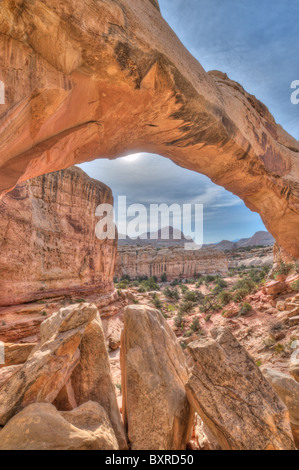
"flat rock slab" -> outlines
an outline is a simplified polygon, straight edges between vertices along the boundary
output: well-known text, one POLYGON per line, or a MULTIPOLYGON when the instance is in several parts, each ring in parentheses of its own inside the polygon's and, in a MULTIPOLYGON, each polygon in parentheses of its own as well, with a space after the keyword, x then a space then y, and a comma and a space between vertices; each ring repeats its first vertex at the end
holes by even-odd
POLYGON ((238 342, 229 330, 223 329, 212 330, 212 338, 207 338, 189 344, 189 351, 195 363, 187 384, 187 394, 190 402, 205 423, 213 433, 223 450, 294 450, 295 446, 292 435, 288 412, 285 406, 246 351, 238 342))

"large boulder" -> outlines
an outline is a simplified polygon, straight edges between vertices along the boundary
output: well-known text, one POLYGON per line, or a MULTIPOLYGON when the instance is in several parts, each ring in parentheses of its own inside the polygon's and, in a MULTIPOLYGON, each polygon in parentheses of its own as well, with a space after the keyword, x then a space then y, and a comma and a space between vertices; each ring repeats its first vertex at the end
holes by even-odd
POLYGON ((108 417, 104 409, 97 403, 89 402, 70 412, 58 412, 54 406, 50 404, 41 403, 31 404, 22 411, 12 418, 0 433, 0 450, 118 450, 118 444, 112 427, 108 417))
POLYGON ((286 406, 289 411, 292 430, 296 446, 299 450, 299 384, 292 378, 288 375, 273 369, 264 367, 262 371, 266 378, 280 397, 286 406))
POLYGON ((26 362, 0 389, 0 425, 4 425, 17 413, 30 404, 36 402, 52 403, 69 379, 80 358, 79 346, 86 328, 95 318, 98 312, 96 306, 89 304, 77 304, 67 308, 63 308, 47 320, 41 326, 41 342, 32 352, 26 362))
POLYGON ((119 443, 120 449, 127 449, 127 442, 122 421, 116 398, 115 387, 112 381, 108 352, 100 315, 99 313, 86 329, 79 347, 80 353, 80 360, 71 377, 71 382, 76 402, 79 406, 88 401, 93 401, 99 403, 107 412, 119 443))
POLYGON ((189 344, 189 350, 195 363, 186 386, 190 402, 205 423, 213 433, 223 450, 291 450, 295 449, 288 413, 286 407, 267 381, 246 351, 238 342, 229 330, 223 329, 212 330, 212 338, 206 338, 189 344))
POLYGON ((184 354, 174 334, 160 312, 151 308, 143 306, 128 306, 125 311, 121 351, 123 406, 124 420, 132 450, 184 450, 189 440, 194 419, 194 413, 187 400, 185 389, 185 384, 188 378, 188 371, 184 354))

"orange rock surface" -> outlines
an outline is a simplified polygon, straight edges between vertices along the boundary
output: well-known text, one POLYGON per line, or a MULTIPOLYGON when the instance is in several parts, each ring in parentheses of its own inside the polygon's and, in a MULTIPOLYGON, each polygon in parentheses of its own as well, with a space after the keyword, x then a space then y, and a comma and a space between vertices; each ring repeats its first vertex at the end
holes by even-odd
MULTIPOLYGON (((90 178, 78 167, 35 178, 17 186, 13 191, 5 195, 0 202, 0 236, 1 248, 0 271, 0 306, 12 305, 65 294, 79 296, 91 292, 98 292, 100 297, 114 291, 113 278, 116 256, 117 240, 101 241, 96 238, 95 227, 99 220, 95 215, 96 207, 101 203, 113 203, 111 189, 103 184, 90 178)), ((41 313, 45 306, 32 306, 41 313)))
POLYGON ((113 158, 137 151, 146 151, 163 155, 184 167, 207 175, 215 182, 242 198, 250 209, 260 213, 265 225, 283 248, 292 256, 299 257, 299 193, 298 189, 299 167, 299 143, 278 126, 266 107, 223 73, 217 72, 207 73, 184 47, 162 17, 156 0, 116 0, 112 2, 88 0, 2 0, 0 15, 0 78, 5 84, 6 104, 0 107, 0 193, 8 191, 18 183, 41 174, 68 167, 76 163, 103 157, 113 158))

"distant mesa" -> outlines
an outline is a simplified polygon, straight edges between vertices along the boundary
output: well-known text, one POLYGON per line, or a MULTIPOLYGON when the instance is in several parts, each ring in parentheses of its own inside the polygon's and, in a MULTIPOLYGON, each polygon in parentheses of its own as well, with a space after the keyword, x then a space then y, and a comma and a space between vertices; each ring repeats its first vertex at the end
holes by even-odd
POLYGON ((130 238, 129 236, 119 235, 119 246, 153 246, 160 247, 183 246, 186 242, 190 242, 192 240, 191 237, 186 237, 181 230, 175 228, 171 227, 165 227, 155 232, 150 232, 144 233, 141 237, 135 238, 130 238))
MULTIPOLYGON (((165 227, 156 232, 148 232, 137 238, 130 238, 129 236, 119 235, 119 246, 148 246, 161 247, 182 246, 187 242, 191 240, 191 237, 186 237, 183 232, 172 227, 165 227), (169 232, 169 237, 166 236, 169 232)), ((217 249, 224 251, 228 251, 236 249, 259 246, 273 246, 275 241, 272 235, 266 231, 259 231, 250 238, 246 238, 233 241, 224 240, 219 243, 204 245, 207 247, 217 247, 217 249)))

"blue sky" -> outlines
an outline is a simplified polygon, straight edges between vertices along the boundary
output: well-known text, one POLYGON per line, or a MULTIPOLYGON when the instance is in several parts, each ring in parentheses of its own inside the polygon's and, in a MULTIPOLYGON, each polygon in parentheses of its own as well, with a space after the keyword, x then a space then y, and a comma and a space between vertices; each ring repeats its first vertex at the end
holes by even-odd
MULTIPOLYGON (((299 0, 250 0, 164 0, 160 0, 162 14, 187 48, 200 62, 207 71, 215 69, 225 72, 233 79, 241 83, 247 91, 253 94, 267 105, 277 121, 295 137, 299 140, 299 106, 291 105, 291 82, 299 79, 299 0)), ((234 239, 252 236, 254 232, 265 229, 259 216, 253 213, 235 196, 211 183, 208 178, 178 167, 173 163, 159 156, 140 154, 132 158, 119 159, 115 161, 99 160, 81 165, 81 168, 94 178, 101 180, 112 188, 115 198, 119 195, 126 195, 129 204, 136 202, 146 204, 164 202, 171 204, 175 202, 204 203, 204 243, 210 243, 226 239, 234 239)))

